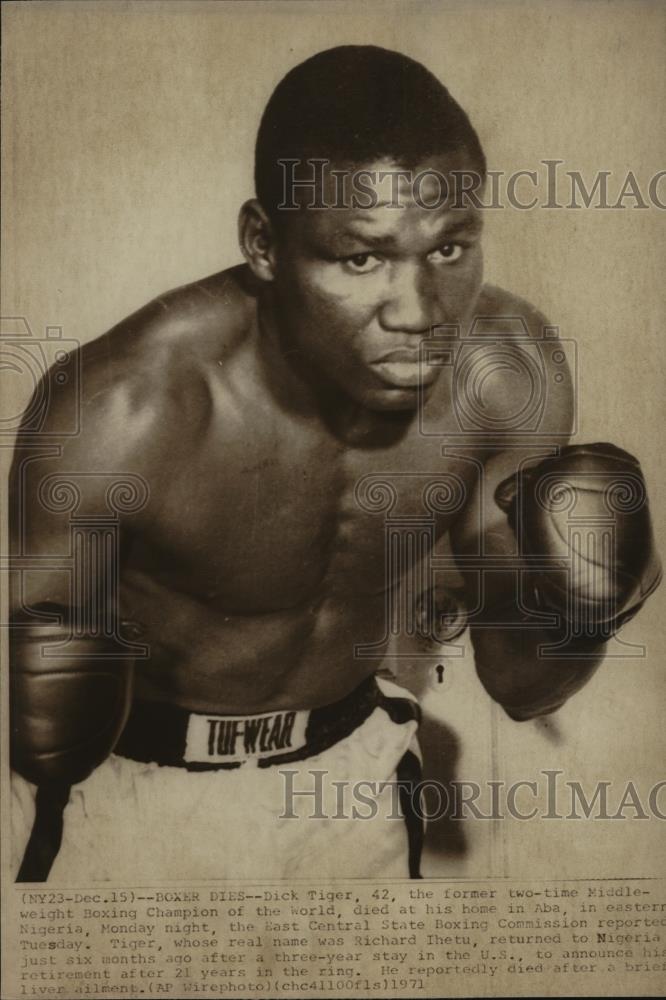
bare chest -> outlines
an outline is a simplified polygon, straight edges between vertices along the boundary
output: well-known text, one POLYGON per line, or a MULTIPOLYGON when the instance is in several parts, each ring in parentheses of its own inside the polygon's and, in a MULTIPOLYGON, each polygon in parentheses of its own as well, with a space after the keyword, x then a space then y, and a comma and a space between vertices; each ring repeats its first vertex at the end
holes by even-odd
POLYGON ((133 559, 155 578, 214 605, 241 612, 274 611, 309 604, 314 608, 327 598, 349 601, 386 590, 444 534, 464 505, 471 479, 469 462, 442 457, 441 438, 420 434, 417 425, 370 446, 362 437, 352 444, 320 429, 285 422, 280 426, 246 428, 222 443, 214 434, 206 446, 193 454, 187 468, 163 487, 157 517, 135 545, 133 559))

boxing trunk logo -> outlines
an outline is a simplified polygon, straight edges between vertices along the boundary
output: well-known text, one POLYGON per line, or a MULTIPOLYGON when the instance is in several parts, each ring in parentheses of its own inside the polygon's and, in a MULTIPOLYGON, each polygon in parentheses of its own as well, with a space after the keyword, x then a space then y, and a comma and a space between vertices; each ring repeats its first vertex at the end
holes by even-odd
POLYGON ((227 716, 191 714, 188 723, 184 760, 190 763, 241 763, 254 758, 267 758, 301 749, 306 743, 305 736, 309 712, 299 711, 285 711, 248 716, 227 716))

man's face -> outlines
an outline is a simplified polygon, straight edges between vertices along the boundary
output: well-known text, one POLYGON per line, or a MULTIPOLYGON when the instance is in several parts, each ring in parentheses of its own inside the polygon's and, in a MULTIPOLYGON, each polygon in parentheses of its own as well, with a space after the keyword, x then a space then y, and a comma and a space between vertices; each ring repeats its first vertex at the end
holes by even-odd
MULTIPOLYGON (((342 198, 340 174, 335 178, 328 167, 323 203, 346 206, 288 212, 277 236, 275 287, 281 329, 305 370, 326 378, 355 401, 373 410, 403 410, 415 408, 419 397, 429 393, 443 368, 419 363, 419 344, 435 325, 467 322, 473 310, 482 282, 481 217, 474 207, 452 208, 455 187, 449 172, 473 169, 463 152, 439 156, 409 172, 409 178, 389 177, 375 184, 357 173, 361 183, 371 187, 380 200, 376 207, 352 207, 350 200, 354 190, 350 180, 342 198), (444 202, 445 188, 432 171, 449 178, 450 197, 444 202), (416 187, 413 179, 420 173, 423 177, 416 187)), ((381 161, 360 169, 395 172, 402 169, 390 161, 381 161)), ((357 194, 361 204, 370 204, 370 197, 357 194)))

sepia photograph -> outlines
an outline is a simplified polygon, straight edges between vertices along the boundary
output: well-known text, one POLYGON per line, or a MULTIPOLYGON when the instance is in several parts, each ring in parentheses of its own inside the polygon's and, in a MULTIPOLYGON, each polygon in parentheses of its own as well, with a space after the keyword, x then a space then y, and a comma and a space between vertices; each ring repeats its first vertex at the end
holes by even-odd
POLYGON ((666 980, 664 641, 663 261, 666 200, 664 55, 666 7, 653 1, 373 0, 220 0, 3 3, 2 448, 2 745, 3 997, 128 995, 475 996, 662 995, 666 980))

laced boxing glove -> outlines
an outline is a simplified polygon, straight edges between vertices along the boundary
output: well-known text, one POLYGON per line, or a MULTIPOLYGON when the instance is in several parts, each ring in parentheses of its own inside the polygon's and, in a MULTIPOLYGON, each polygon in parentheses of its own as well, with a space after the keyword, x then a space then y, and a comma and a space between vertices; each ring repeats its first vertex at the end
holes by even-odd
POLYGON ((661 567, 654 542, 644 479, 637 459, 609 443, 565 447, 559 456, 545 459, 537 465, 517 472, 499 485, 494 496, 499 507, 505 511, 529 570, 537 609, 557 612, 568 622, 573 635, 599 642, 610 638, 636 613, 661 580, 661 567))
POLYGON ((116 638, 74 635, 69 623, 37 624, 24 618, 14 621, 11 632, 10 666, 11 716, 11 763, 13 768, 29 781, 38 785, 52 784, 69 785, 82 781, 111 753, 121 734, 127 719, 132 697, 133 661, 116 638))

